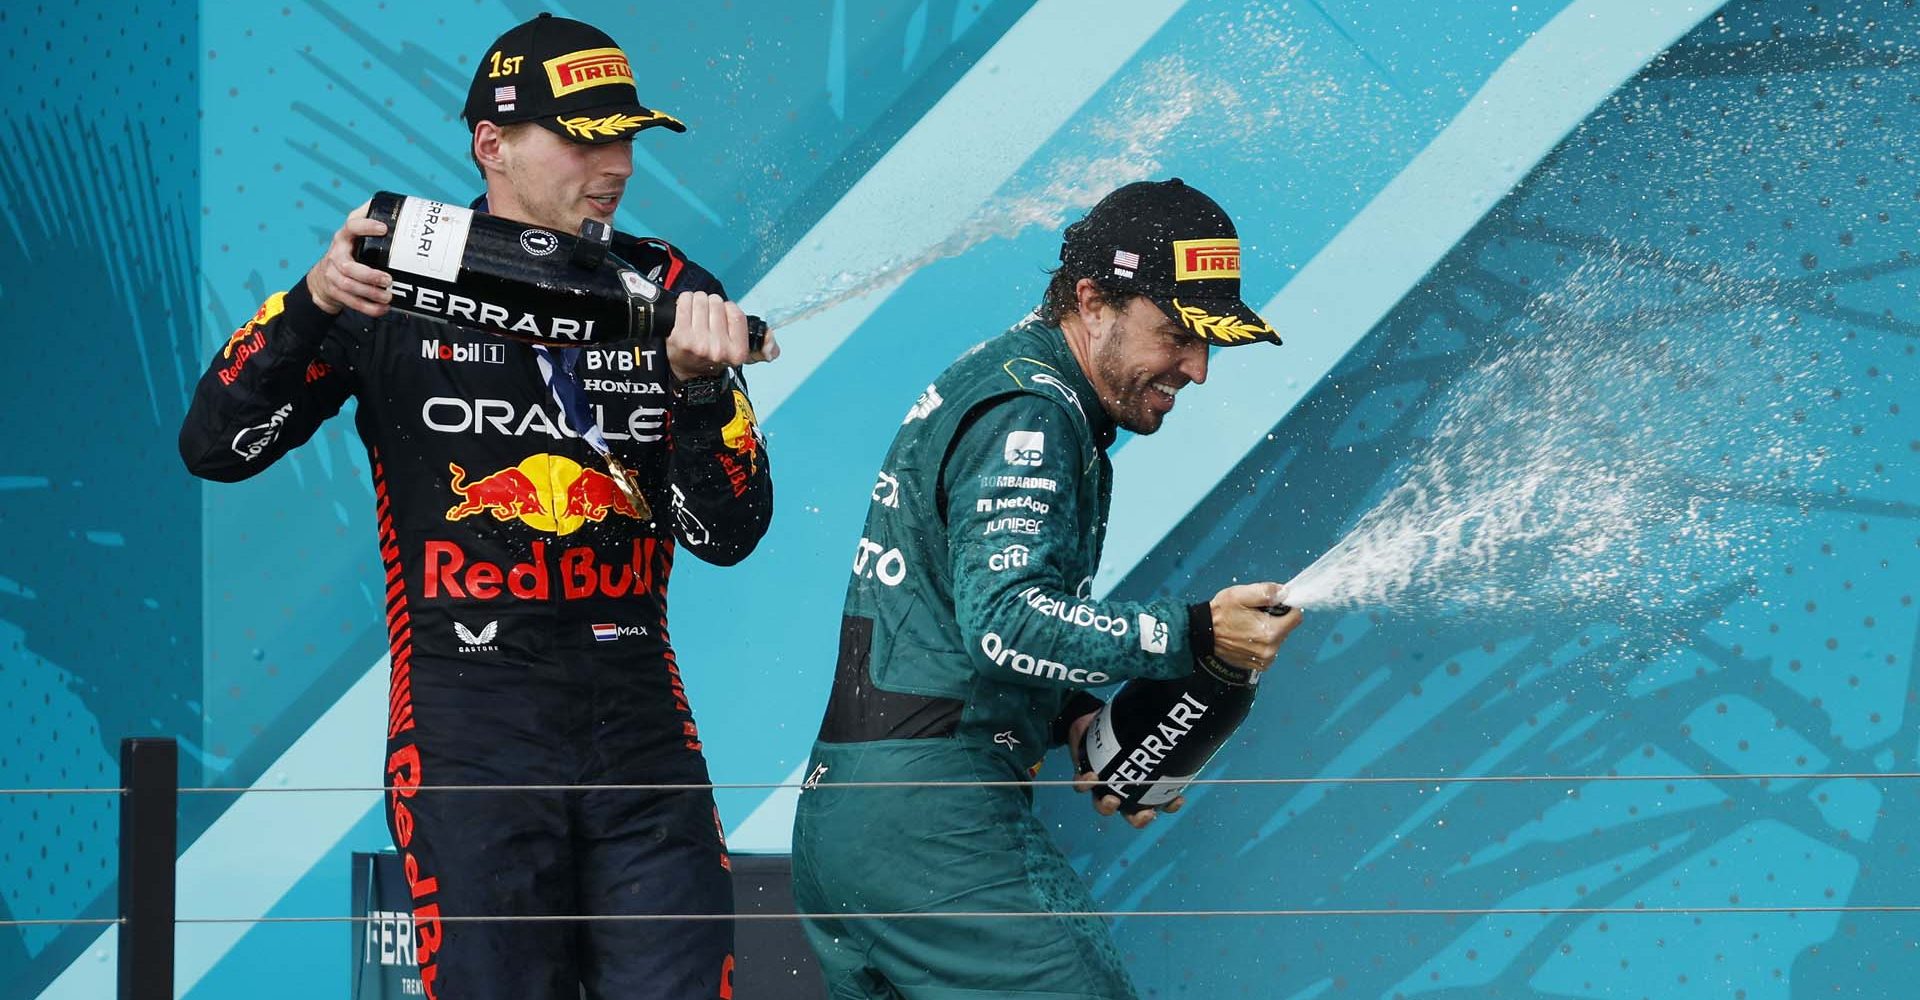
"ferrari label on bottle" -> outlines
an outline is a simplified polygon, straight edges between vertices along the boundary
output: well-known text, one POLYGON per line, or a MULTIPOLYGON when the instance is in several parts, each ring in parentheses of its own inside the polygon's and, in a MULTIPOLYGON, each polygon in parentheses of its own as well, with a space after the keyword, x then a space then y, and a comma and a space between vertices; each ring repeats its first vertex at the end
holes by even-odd
POLYGON ((407 198, 402 203, 392 231, 389 269, 449 282, 457 281, 474 213, 469 209, 420 198, 407 198))

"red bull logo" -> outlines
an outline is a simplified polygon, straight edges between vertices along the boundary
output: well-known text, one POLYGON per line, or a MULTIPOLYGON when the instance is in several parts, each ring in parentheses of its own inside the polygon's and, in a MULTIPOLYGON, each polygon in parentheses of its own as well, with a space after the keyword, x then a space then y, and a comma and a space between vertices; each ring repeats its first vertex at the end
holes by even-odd
POLYGON ((565 505, 562 509, 561 521, 569 524, 575 517, 583 521, 602 522, 611 514, 618 514, 637 520, 648 520, 652 516, 637 488, 631 497, 611 475, 584 466, 567 488, 565 505), (634 500, 640 501, 637 508, 634 500))
POLYGON ((468 482, 466 471, 450 462, 450 488, 459 500, 444 516, 451 522, 486 513, 501 523, 516 519, 537 530, 565 536, 589 522, 602 522, 615 514, 638 520, 651 520, 651 509, 637 489, 631 496, 608 473, 585 467, 565 456, 540 453, 529 457, 516 465, 468 482))
POLYGON ((284 293, 275 293, 262 304, 251 319, 232 333, 221 351, 221 358, 231 360, 231 364, 219 370, 217 374, 223 384, 232 385, 252 357, 265 347, 263 329, 265 325, 284 311, 284 293))
POLYGON ((757 457, 762 445, 761 437, 757 427, 757 419, 750 403, 744 393, 736 389, 732 393, 735 409, 734 417, 722 428, 723 443, 729 448, 747 458, 751 467, 757 471, 757 457))
MULTIPOLYGON (((426 541, 424 548, 423 599, 432 600, 444 598, 490 601, 504 596, 532 601, 614 598, 652 593, 657 580, 663 582, 670 568, 671 545, 651 537, 631 539, 631 549, 622 559, 610 559, 588 546, 567 548, 552 560, 546 541, 532 541, 528 560, 508 565, 472 558, 463 546, 453 541, 426 541)), ((675 680, 676 705, 684 699, 675 680)))

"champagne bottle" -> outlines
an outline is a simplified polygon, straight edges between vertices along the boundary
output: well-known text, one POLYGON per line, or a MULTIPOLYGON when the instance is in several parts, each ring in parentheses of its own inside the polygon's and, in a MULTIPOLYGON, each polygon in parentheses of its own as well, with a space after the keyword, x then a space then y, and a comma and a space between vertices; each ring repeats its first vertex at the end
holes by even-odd
MULTIPOLYGON (((1094 796, 1117 795, 1128 814, 1165 805, 1180 795, 1237 729, 1252 707, 1260 677, 1259 672, 1229 666, 1210 654, 1198 658, 1191 676, 1170 680, 1138 678, 1126 683, 1098 713, 1082 739, 1082 762, 1100 779, 1094 796)), ((1267 611, 1282 616, 1290 609, 1281 605, 1267 611)))
MULTIPOLYGON (((647 337, 672 329, 675 299, 611 251, 613 230, 597 220, 584 219, 579 236, 570 236, 450 204, 380 191, 371 200, 367 216, 387 223, 387 234, 354 240, 355 260, 393 275, 393 308, 466 328, 549 346, 580 347, 647 337)), ((766 325, 756 317, 749 317, 749 345, 755 351, 764 343, 766 325)))

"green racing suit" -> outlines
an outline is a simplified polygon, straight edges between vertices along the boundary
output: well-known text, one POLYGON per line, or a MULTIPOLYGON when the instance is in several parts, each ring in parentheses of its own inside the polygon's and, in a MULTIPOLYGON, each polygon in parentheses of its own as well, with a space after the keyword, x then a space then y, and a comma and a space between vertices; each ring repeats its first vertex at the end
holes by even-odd
POLYGON ((1211 649, 1207 605, 1091 600, 1111 496, 1110 447, 1117 431, 1058 329, 1031 318, 955 361, 912 405, 878 473, 847 593, 834 686, 796 814, 794 876, 800 911, 822 915, 806 926, 835 997, 1133 997, 1105 926, 1093 918, 834 919, 828 913, 1067 913, 1093 909, 1089 894, 1032 813, 1030 779, 1048 747, 1062 744, 1072 720, 1100 705, 1085 689, 1136 677, 1175 678, 1192 672, 1195 648, 1211 649), (832 787, 851 782, 929 782, 919 787, 832 787))

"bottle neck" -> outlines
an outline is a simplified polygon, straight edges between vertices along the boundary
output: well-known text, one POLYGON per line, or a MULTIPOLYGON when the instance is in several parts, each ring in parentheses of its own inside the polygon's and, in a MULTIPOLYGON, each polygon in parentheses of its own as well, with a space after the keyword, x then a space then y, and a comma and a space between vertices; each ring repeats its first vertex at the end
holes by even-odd
POLYGON ((1195 675, 1208 677, 1232 687, 1253 687, 1257 685, 1257 676, 1254 671, 1230 666, 1211 654, 1197 657, 1195 675))

